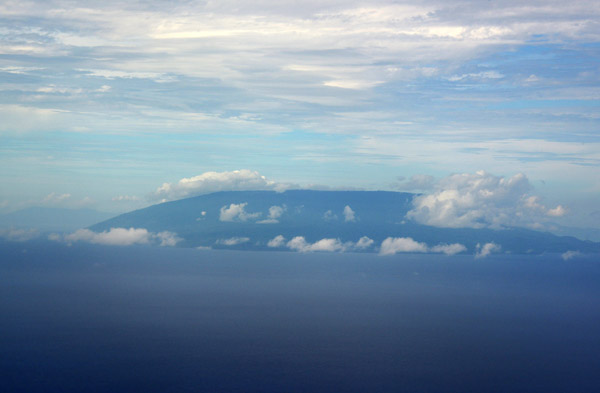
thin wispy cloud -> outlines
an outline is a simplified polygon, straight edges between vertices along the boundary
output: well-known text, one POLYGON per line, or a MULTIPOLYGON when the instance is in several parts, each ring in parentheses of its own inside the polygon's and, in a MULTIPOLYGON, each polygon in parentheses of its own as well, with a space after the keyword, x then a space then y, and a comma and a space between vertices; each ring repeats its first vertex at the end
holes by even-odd
POLYGON ((477 1, 366 2, 329 0, 302 2, 263 1, 256 5, 240 1, 168 3, 158 1, 130 2, 125 8, 115 3, 83 1, 74 4, 57 1, 6 2, 0 5, 0 45, 4 56, 0 61, 0 134, 2 150, 0 167, 17 168, 18 173, 0 175, 4 193, 0 197, 14 208, 23 200, 39 200, 51 193, 72 195, 70 203, 88 196, 105 210, 113 211, 144 203, 114 196, 148 195, 151 202, 168 201, 220 190, 279 189, 316 182, 330 186, 429 192, 428 176, 440 179, 452 173, 470 173, 479 168, 505 177, 523 171, 533 183, 549 180, 541 196, 553 199, 547 214, 562 223, 598 224, 588 214, 600 192, 597 173, 600 162, 597 65, 600 58, 594 48, 600 40, 600 7, 588 1, 495 2, 493 6, 477 1), (558 206, 570 206, 566 215, 558 206), (407 178, 390 185, 399 175, 407 178), (560 191, 578 189, 577 195, 560 191))

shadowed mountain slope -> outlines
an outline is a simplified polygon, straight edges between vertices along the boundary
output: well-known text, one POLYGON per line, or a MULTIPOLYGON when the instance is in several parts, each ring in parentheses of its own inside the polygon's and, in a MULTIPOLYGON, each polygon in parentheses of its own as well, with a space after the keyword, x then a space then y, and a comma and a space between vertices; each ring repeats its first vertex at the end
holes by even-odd
POLYGON ((467 247, 469 253, 475 252, 477 244, 493 242, 501 246, 504 252, 525 253, 564 252, 570 250, 585 252, 600 252, 600 244, 521 228, 515 228, 499 230, 463 228, 439 228, 421 225, 404 218, 410 208, 414 194, 395 192, 373 191, 332 191, 292 190, 281 193, 270 191, 242 191, 220 192, 155 205, 118 216, 90 227, 93 231, 103 231, 118 227, 144 228, 151 232, 172 231, 183 239, 177 246, 249 249, 272 249, 267 246, 268 241, 280 235, 288 241, 297 236, 302 236, 310 243, 326 238, 334 238, 344 242, 355 242, 364 235, 374 240, 374 245, 364 251, 375 251, 386 237, 410 237, 431 247, 440 244, 460 243, 467 247))

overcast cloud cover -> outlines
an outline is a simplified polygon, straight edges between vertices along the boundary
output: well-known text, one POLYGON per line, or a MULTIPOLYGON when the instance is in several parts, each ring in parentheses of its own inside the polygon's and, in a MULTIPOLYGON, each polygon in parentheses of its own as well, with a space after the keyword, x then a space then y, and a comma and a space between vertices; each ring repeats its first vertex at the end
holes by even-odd
POLYGON ((294 185, 326 184, 330 186, 427 192, 431 199, 415 206, 413 219, 448 227, 451 216, 464 226, 534 225, 547 219, 567 226, 600 227, 598 201, 600 197, 599 82, 600 3, 593 1, 410 1, 274 1, 168 2, 158 1, 47 1, 5 1, 0 4, 0 147, 0 212, 45 201, 49 204, 92 207, 110 211, 125 211, 152 203, 227 189, 282 190, 294 185), (523 172, 539 198, 521 202, 516 210, 506 210, 500 201, 517 200, 519 187, 507 189, 505 199, 487 200, 475 198, 466 214, 467 187, 456 186, 456 199, 446 204, 439 180, 453 174, 473 174, 480 169, 505 180, 523 172), (516 213, 536 211, 536 220, 521 220, 516 213))

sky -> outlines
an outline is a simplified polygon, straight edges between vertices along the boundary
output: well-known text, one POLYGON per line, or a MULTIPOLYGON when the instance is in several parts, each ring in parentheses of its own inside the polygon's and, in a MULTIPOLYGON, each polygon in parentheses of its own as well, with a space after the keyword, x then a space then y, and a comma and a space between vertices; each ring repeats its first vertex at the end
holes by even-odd
POLYGON ((169 200, 225 189, 284 189, 295 188, 393 190, 423 193, 415 203, 413 219, 433 226, 474 225, 473 211, 492 225, 557 226, 600 229, 600 3, 596 1, 302 1, 101 1, 4 1, 0 7, 0 214, 30 206, 83 207, 118 213, 169 200))

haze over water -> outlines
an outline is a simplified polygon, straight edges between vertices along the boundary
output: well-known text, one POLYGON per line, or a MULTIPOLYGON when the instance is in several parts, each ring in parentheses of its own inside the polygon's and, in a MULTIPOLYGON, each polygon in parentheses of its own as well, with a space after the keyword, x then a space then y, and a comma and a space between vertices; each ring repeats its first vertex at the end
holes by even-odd
POLYGON ((591 256, 565 261, 558 256, 491 256, 482 260, 467 256, 405 255, 382 257, 371 254, 303 254, 284 252, 237 252, 147 247, 114 247, 35 242, 2 244, 0 313, 0 390, 7 392, 121 392, 130 391, 183 392, 187 391, 272 392, 378 391, 485 392, 515 391, 538 392, 592 391, 600 385, 600 340, 596 332, 600 322, 600 267, 591 256))

